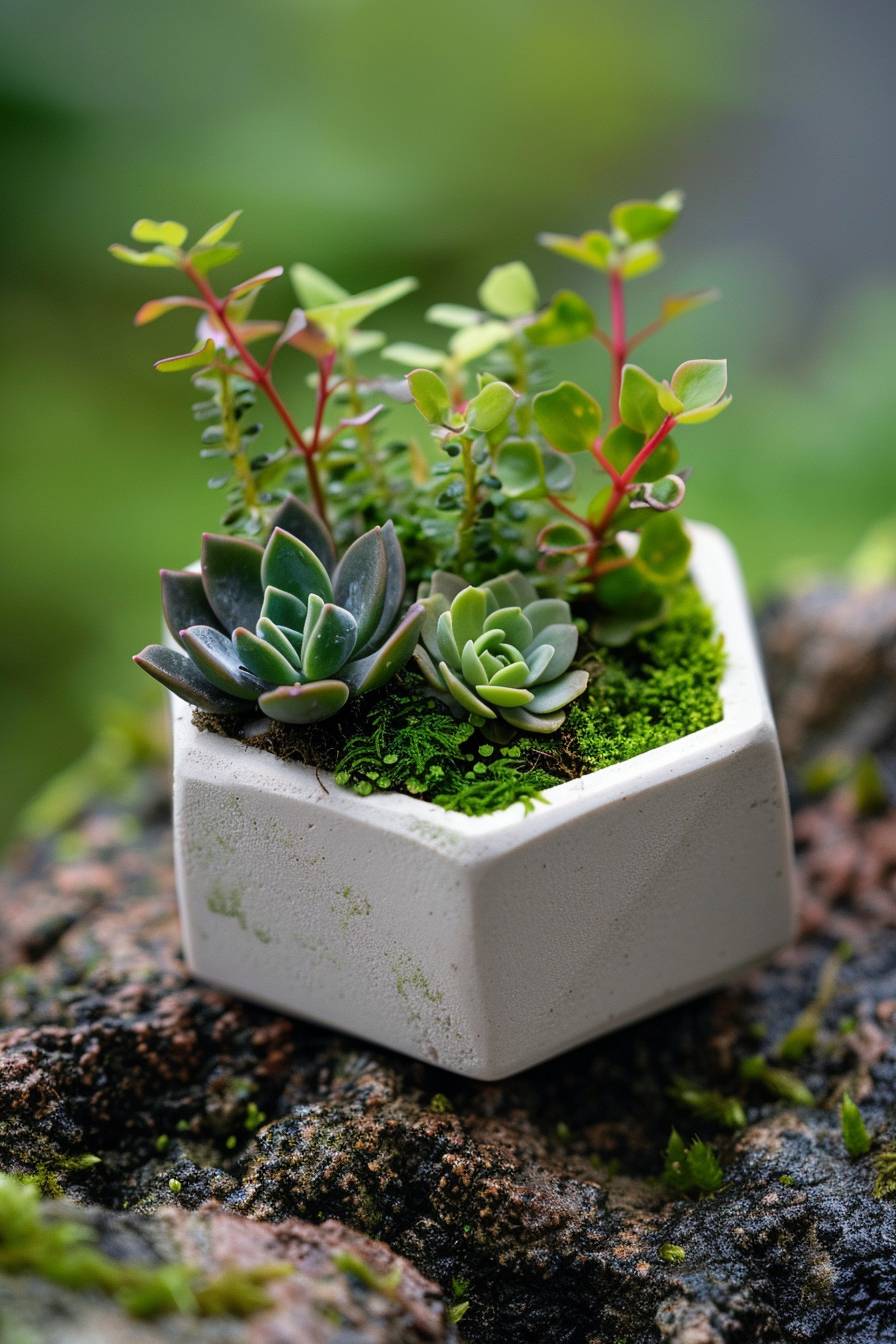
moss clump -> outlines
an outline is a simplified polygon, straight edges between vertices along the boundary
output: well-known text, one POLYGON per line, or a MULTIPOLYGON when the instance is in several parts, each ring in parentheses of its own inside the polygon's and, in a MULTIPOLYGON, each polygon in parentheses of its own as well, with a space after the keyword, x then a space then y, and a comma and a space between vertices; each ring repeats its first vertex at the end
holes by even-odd
POLYGON ((149 1318, 176 1312, 193 1316, 246 1317, 273 1305, 264 1287, 267 1282, 293 1272, 287 1263, 274 1263, 243 1270, 235 1268, 211 1279, 190 1265, 174 1263, 149 1266, 114 1260, 96 1249, 94 1230, 80 1222, 46 1216, 36 1187, 0 1172, 0 1273, 34 1275, 76 1291, 100 1292, 115 1299, 122 1308, 134 1317, 149 1318))
MULTIPOLYGON (((396 790, 469 815, 486 815, 519 802, 530 809, 547 788, 629 758, 717 722, 723 714, 719 691, 725 656, 709 610, 690 581, 674 592, 666 622, 621 649, 589 649, 580 663, 595 673, 588 691, 571 709, 562 731, 551 737, 519 735, 507 746, 491 744, 468 722, 456 720, 447 708, 426 694, 421 678, 408 669, 380 693, 351 700, 343 713, 318 725, 300 728, 271 722, 247 741, 280 757, 333 773, 337 783, 367 796, 379 790, 396 790)), ((198 727, 239 738, 246 731, 239 722, 196 712, 194 719, 198 727)))

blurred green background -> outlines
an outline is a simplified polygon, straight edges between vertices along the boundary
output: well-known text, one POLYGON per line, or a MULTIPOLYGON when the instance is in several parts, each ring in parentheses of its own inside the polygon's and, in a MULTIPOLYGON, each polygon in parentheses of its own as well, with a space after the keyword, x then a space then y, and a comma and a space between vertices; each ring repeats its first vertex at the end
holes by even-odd
MULTIPOLYGON (((156 378, 150 360, 189 345, 192 333, 179 317, 138 332, 130 318, 143 297, 166 292, 170 274, 121 268, 104 251, 140 215, 180 218, 198 230, 240 205, 244 261, 236 278, 275 263, 307 259, 358 289, 409 272, 421 277, 421 293, 384 315, 392 337, 425 338, 422 309, 438 298, 469 302, 489 265, 521 256, 535 267, 544 293, 561 284, 580 288, 607 313, 599 277, 539 251, 532 240, 539 229, 574 232, 601 224, 613 200, 683 186, 689 195, 684 220, 668 239, 666 268, 632 287, 632 308, 647 320, 663 294, 718 283, 724 303, 687 317, 641 354, 657 375, 685 355, 729 355, 735 406, 725 418, 687 437, 691 515, 716 520, 737 542, 756 595, 802 572, 837 570, 874 522, 896 510, 893 213, 890 143, 896 100, 887 65, 896 29, 892 4, 830 0, 693 0, 685 7, 654 0, 458 0, 440 7, 402 0, 170 0, 139 7, 113 0, 5 0, 0 12, 3 168, 7 205, 0 218, 4 280, 2 556, 4 731, 0 832, 42 781, 81 752, 110 701, 155 697, 127 656, 155 636, 159 618, 155 568, 191 560, 199 529, 217 524, 218 500, 207 492, 185 382, 156 378)), ((571 373, 603 392, 606 375, 596 351, 576 351, 571 373)), ((286 312, 290 299, 284 281, 258 310, 286 312)))

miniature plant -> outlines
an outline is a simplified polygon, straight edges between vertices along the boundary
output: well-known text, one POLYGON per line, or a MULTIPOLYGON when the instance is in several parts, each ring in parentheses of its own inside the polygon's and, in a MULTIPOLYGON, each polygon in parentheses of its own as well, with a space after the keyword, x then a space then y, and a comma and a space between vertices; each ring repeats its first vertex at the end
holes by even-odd
POLYGON ((677 1076, 669 1090, 670 1096, 678 1103, 700 1117, 731 1129, 744 1128, 747 1122, 743 1106, 738 1098, 725 1095, 715 1090, 700 1088, 686 1079, 677 1076))
POLYGON ((847 1091, 842 1098, 840 1109, 841 1132, 844 1145, 850 1157, 855 1158, 867 1155, 871 1146, 871 1138, 858 1107, 847 1091))
POLYGON ((448 703, 452 701, 479 727, 499 717, 512 727, 536 733, 552 733, 564 723, 564 707, 586 690, 588 673, 569 669, 578 648, 578 634, 567 603, 560 599, 539 599, 536 589, 520 572, 489 580, 480 587, 467 586, 459 576, 439 571, 433 577, 423 597, 427 612, 415 661, 432 689, 448 703))
POLYGON ((714 1151, 710 1145, 696 1138, 687 1146, 677 1131, 673 1128, 666 1148, 663 1175, 663 1180, 669 1189, 680 1194, 710 1194, 720 1189, 723 1183, 723 1171, 714 1151))
POLYGON ((163 607, 167 624, 180 649, 153 644, 134 657, 136 662, 175 694, 209 713, 241 714, 257 707, 270 718, 294 724, 312 723, 335 715, 350 697, 381 687, 411 657, 424 616, 424 607, 417 602, 399 619, 405 586, 404 557, 390 522, 357 538, 337 564, 330 537, 318 518, 292 497, 280 506, 265 548, 245 539, 210 535, 204 536, 200 573, 162 571, 163 607))

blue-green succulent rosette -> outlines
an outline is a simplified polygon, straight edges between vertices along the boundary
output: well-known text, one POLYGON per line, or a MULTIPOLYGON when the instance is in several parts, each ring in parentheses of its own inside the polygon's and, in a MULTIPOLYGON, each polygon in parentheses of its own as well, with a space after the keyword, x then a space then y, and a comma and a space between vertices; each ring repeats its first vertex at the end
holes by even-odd
POLYGON ((164 620, 178 646, 149 645, 133 660, 176 695, 201 710, 221 716, 260 712, 272 719, 291 724, 310 724, 333 717, 351 698, 380 688, 407 663, 416 646, 426 610, 418 601, 401 614, 406 582, 404 556, 392 522, 371 529, 352 543, 338 562, 330 534, 315 515, 293 496, 278 508, 266 546, 244 538, 205 534, 199 571, 161 571, 164 620))
POLYGON ((469 586, 460 576, 437 570, 419 593, 427 612, 414 659, 432 691, 457 712, 466 712, 474 723, 487 730, 499 719, 512 728, 535 734, 552 734, 564 724, 566 706, 583 693, 589 680, 587 671, 570 668, 577 652, 579 636, 566 600, 540 597, 531 582, 517 570, 494 578, 478 586, 469 586))

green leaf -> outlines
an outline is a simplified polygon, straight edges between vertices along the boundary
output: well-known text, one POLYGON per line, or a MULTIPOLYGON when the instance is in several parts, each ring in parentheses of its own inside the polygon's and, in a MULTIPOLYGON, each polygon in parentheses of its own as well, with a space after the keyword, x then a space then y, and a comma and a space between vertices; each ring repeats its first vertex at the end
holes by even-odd
POLYGON ((128 264, 145 267, 159 267, 178 268, 178 262, 170 255, 160 250, 142 251, 119 244, 111 244, 108 250, 115 258, 128 264))
POLYGON ((167 627, 173 638, 180 642, 180 631, 194 625, 217 625, 217 618, 207 599, 201 575, 194 571, 174 571, 163 569, 160 573, 163 616, 167 627))
POLYGON ((702 410, 715 405, 725 393, 727 385, 727 360, 694 359, 681 364, 672 375, 671 388, 683 404, 685 411, 702 410))
POLYGON ((682 192, 667 192, 658 201, 633 200, 620 203, 611 210, 610 220, 613 230, 624 235, 630 244, 658 238, 677 221, 683 207, 684 199, 682 192))
POLYGON ((619 269, 621 276, 625 279, 632 279, 650 272, 662 263, 663 255, 659 247, 654 242, 643 242, 634 244, 626 249, 619 269))
POLYGON ((671 321, 685 314, 717 301, 721 297, 719 289, 713 288, 678 296, 671 296, 666 298, 661 305, 661 319, 666 322, 671 321))
POLYGON ((315 594, 310 594, 302 642, 302 667, 305 674, 313 680, 325 679, 335 674, 351 655, 359 634, 358 625, 353 615, 342 606, 325 602, 315 594))
POLYGON ((331 535, 316 513, 290 493, 275 511, 270 520, 270 531, 278 527, 296 537, 310 548, 329 572, 336 566, 336 554, 331 535))
MULTIPOLYGON (((315 553, 304 543, 278 526, 272 533, 265 548, 261 561, 261 584, 264 589, 270 586, 280 588, 307 603, 310 594, 315 593, 326 601, 333 601, 333 592, 329 576, 315 553)), ((249 625, 248 621, 241 624, 249 625)))
POLYGON ((540 244, 555 253, 601 271, 607 271, 613 259, 615 250, 611 238, 603 231, 593 230, 576 237, 551 233, 542 233, 537 237, 540 244))
POLYGON ((244 667, 260 679, 272 685, 294 685, 298 679, 298 673, 292 663, 269 642, 243 627, 239 627, 233 631, 233 645, 244 667))
POLYGON ((195 626, 184 630, 181 634, 182 645, 205 678, 220 690, 242 699, 255 700, 265 688, 259 679, 242 667, 238 653, 229 637, 215 627, 195 626))
POLYGON ((444 422, 451 410, 451 403, 448 388, 442 379, 430 369, 418 368, 407 375, 407 381, 414 403, 419 411, 429 423, 437 424, 444 422))
POLYGON ((356 330, 349 333, 347 344, 347 348, 350 354, 358 356, 380 349, 386 342, 386 336, 384 332, 369 330, 356 330))
POLYGON ((243 212, 239 209, 234 211, 225 218, 212 226, 201 236, 195 245, 198 248, 211 247, 222 241, 229 233, 243 212))
POLYGON ((503 494, 512 499, 534 499, 543 497, 546 492, 546 484, 541 453, 538 445, 533 440, 508 439, 497 450, 495 467, 502 484, 503 494))
POLYGON ((466 411, 466 419, 467 427, 479 433, 491 433, 506 420, 512 411, 516 400, 516 395, 509 385, 500 381, 494 381, 486 384, 478 394, 469 401, 466 411))
POLYGON ((296 263, 290 267, 289 273, 292 284, 300 303, 305 309, 340 302, 350 297, 348 291, 324 273, 305 263, 296 263))
POLYGON ((847 1091, 843 1096, 840 1109, 841 1131, 844 1144, 850 1157, 857 1158, 867 1154, 871 1146, 871 1139, 859 1109, 847 1091))
POLYGON ((601 408, 595 399, 576 384, 566 381, 548 391, 538 394, 534 400, 533 409, 536 421, 543 435, 553 447, 563 452, 574 453, 589 450, 599 434, 602 416, 601 408))
POLYGON ((378 625, 385 601, 388 571, 385 545, 381 529, 376 526, 356 539, 344 554, 335 571, 333 579, 333 590, 335 601, 353 616, 357 624, 357 647, 362 648, 378 625))
POLYGON ((705 423, 715 418, 725 410, 732 403, 732 397, 729 395, 722 398, 713 405, 679 413, 676 418, 679 424, 696 424, 705 423))
POLYGON ((236 243, 222 243, 206 249, 192 249, 190 255, 190 259, 194 269, 201 274, 205 274, 215 268, 227 264, 239 256, 241 249, 240 245, 236 243))
POLYGON ((325 720, 335 715, 344 706, 349 696, 349 688, 344 682, 337 680, 324 680, 300 686, 281 687, 260 696, 257 704, 266 716, 280 722, 295 724, 307 724, 325 720))
POLYGON ((641 538, 635 562, 640 573, 651 582, 663 585, 675 583, 684 578, 687 573, 691 549, 691 543, 679 518, 674 512, 653 513, 641 530, 641 538))
POLYGON ((202 540, 200 569, 207 598, 217 619, 228 633, 238 626, 253 628, 260 615, 262 599, 261 566, 262 550, 259 545, 246 539, 204 533, 202 540))
POLYGON ((540 346, 556 346, 569 344, 591 337, 596 325, 596 317, 590 305, 575 292, 566 290, 555 294, 549 307, 525 328, 525 334, 530 343, 540 346))
POLYGON ((186 239, 188 231, 186 227, 176 221, 168 221, 158 222, 147 219, 141 219, 136 221, 131 230, 131 236, 136 241, 148 244, 161 244, 176 249, 180 248, 186 239))
POLYGON ((558 451, 548 446, 541 446, 542 466, 546 485, 549 493, 559 495, 568 493, 572 488, 575 480, 576 470, 574 462, 570 455, 558 451))
POLYGON ((307 610, 307 604, 286 591, 269 585, 265 590, 261 611, 261 617, 279 627, 297 631, 301 631, 304 626, 307 610))
POLYGON ((444 352, 433 348, 409 342, 397 342, 389 345, 381 351, 381 357, 407 367, 433 370, 442 368, 447 360, 444 352))
POLYGON ((621 385, 619 410, 621 419, 629 428, 646 435, 653 434, 667 416, 658 397, 660 384, 638 366, 628 363, 623 370, 621 385))
POLYGON ((136 326, 143 326, 148 324, 171 311, 183 308, 203 309, 203 305, 199 300, 188 296, 172 296, 163 298, 149 300, 141 306, 135 315, 134 322, 136 326))
MULTIPOLYGON (((619 473, 623 473, 646 442, 646 435, 630 428, 624 424, 619 424, 607 435, 602 444, 604 456, 619 473)), ((678 450, 671 437, 666 437, 655 449, 633 479, 637 482, 650 482, 670 474, 678 464, 679 456, 678 450)))
POLYGON ((517 261, 492 268, 479 288, 478 295, 480 301, 488 311, 502 318, 515 318, 531 313, 538 305, 538 293, 536 283, 530 270, 524 263, 517 261))
POLYGON ((480 311, 466 306, 447 303, 439 303, 431 306, 425 313, 426 320, 438 325, 453 329, 459 329, 479 323, 482 319, 483 315, 480 311))
POLYGON ((263 272, 259 273, 232 287, 228 292, 227 299, 228 303, 261 288, 265 284, 283 275, 283 266, 275 266, 263 272))
POLYGON ((498 321, 487 321, 456 332, 449 344, 450 352, 464 365, 489 353, 495 348, 509 339, 513 334, 513 329, 506 323, 498 321))
POLYGON ((418 602, 412 604, 392 632, 379 648, 367 656, 347 664, 342 669, 342 674, 355 694, 362 694, 377 689, 385 683, 408 662, 417 645, 425 614, 424 605, 418 602))
POLYGON ((209 337, 203 345, 186 354, 168 357, 155 362, 154 367, 157 371, 165 373, 178 372, 202 368, 207 366, 214 361, 216 348, 213 340, 209 337))
POLYGON ((584 527, 570 520, 564 520, 550 523, 541 530, 538 539, 538 546, 540 550, 550 552, 560 552, 577 550, 590 543, 591 537, 584 527))
POLYGON ((225 693, 214 686, 202 675, 190 657, 180 650, 161 645, 150 645, 132 658, 135 663, 175 695, 205 712, 217 714, 247 713, 251 707, 247 702, 225 693))
POLYGON ((307 309, 307 316, 324 330, 337 345, 344 345, 348 333, 373 312, 397 301, 417 288, 418 281, 410 276, 400 279, 367 291, 337 301, 315 306, 307 309))

